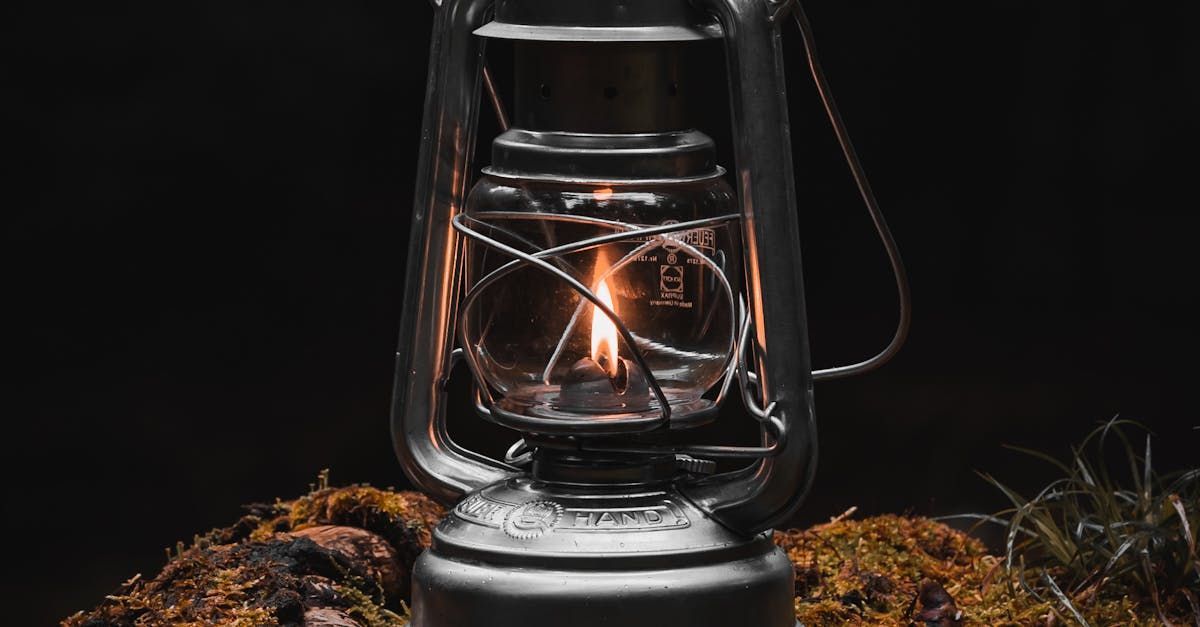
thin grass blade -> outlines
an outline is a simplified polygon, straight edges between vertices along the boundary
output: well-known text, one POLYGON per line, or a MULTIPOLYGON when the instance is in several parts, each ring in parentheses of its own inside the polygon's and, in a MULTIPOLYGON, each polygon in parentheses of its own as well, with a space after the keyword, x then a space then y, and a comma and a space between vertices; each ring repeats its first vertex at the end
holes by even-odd
POLYGON ((1146 434, 1144 466, 1142 486, 1143 485, 1144 504, 1148 510, 1152 503, 1151 494, 1152 469, 1151 460, 1152 456, 1151 443, 1151 435, 1146 434))
POLYGON ((1187 589, 1180 590, 1192 609, 1194 616, 1196 627, 1200 627, 1200 603, 1198 603, 1196 597, 1187 589))
POLYGON ((1167 627, 1173 627, 1173 624, 1165 617, 1156 580, 1155 580, 1149 554, 1147 550, 1143 549, 1140 554, 1140 559, 1147 582, 1146 586, 1150 594, 1160 620, 1167 627))
POLYGON ((1012 445, 1001 445, 1006 449, 1028 455, 1051 464, 1062 471, 1065 474, 1070 474, 1070 468, 1054 457, 1045 453, 1031 449, 1012 445))
POLYGON ((1175 511, 1180 518, 1182 531, 1189 551, 1189 559, 1183 570, 1186 572, 1194 567, 1197 572, 1198 577, 1200 577, 1200 561, 1197 557, 1197 540, 1191 529, 1185 505, 1177 494, 1170 494, 1168 497, 1175 511))
POLYGON ((1077 622, 1084 627, 1092 627, 1086 619, 1061 589, 1047 571, 1043 570, 1041 574, 1042 580, 1059 601, 1073 616, 1077 622))

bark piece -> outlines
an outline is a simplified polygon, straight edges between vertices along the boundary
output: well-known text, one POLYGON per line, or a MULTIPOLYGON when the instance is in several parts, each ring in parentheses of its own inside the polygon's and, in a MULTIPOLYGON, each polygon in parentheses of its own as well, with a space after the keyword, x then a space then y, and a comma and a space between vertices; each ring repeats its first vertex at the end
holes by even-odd
POLYGON ((360 623, 354 620, 344 612, 336 609, 322 608, 317 609, 311 609, 304 613, 304 627, 363 627, 360 623))
POLYGON ((296 538, 307 538, 322 547, 340 552, 359 565, 380 585, 387 599, 401 598, 408 587, 407 573, 401 569, 396 552, 384 538, 372 532, 353 527, 333 525, 322 525, 303 529, 283 535, 296 538))

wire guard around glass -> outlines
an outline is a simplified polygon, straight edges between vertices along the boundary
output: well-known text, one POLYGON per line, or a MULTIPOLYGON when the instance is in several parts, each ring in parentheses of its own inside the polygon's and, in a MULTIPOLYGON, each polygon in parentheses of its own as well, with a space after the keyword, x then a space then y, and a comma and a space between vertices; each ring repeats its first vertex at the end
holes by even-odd
MULTIPOLYGON (((513 259, 486 274, 472 285, 460 303, 465 316, 489 287, 522 268, 535 267, 562 282, 580 297, 562 329, 547 329, 557 337, 551 357, 541 370, 541 380, 548 383, 554 370, 561 370, 569 339, 576 335, 590 308, 610 321, 632 361, 628 372, 635 372, 640 381, 629 381, 627 385, 644 384, 648 404, 621 409, 601 405, 582 412, 578 406, 559 410, 550 405, 539 407, 506 398, 496 399, 487 380, 478 345, 462 353, 473 374, 482 415, 496 422, 528 432, 548 434, 611 435, 692 426, 710 419, 720 405, 738 367, 739 324, 738 298, 723 268, 685 238, 686 233, 738 221, 736 213, 651 227, 586 216, 510 211, 482 211, 454 217, 453 227, 463 235, 513 259), (714 277, 725 302, 730 323, 728 339, 720 357, 722 379, 716 399, 697 398, 683 402, 672 402, 647 358, 647 348, 664 352, 671 349, 634 333, 606 295, 608 282, 624 268, 665 246, 703 266, 714 277), (500 221, 531 221, 584 225, 612 232, 548 248, 540 248, 523 238, 521 244, 534 250, 527 252, 501 242, 499 236, 520 240, 518 235, 500 225, 500 221), (572 266, 564 261, 565 256, 620 242, 633 247, 606 268, 600 268, 590 280, 572 274, 572 266)), ((459 329, 461 346, 472 347, 465 323, 459 329)))

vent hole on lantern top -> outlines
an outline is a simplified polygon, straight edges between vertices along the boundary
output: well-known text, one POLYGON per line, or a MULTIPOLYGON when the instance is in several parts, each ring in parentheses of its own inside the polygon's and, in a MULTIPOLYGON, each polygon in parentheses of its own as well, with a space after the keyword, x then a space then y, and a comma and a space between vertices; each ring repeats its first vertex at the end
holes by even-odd
POLYGON ((539 87, 539 95, 542 100, 549 100, 551 97, 551 89, 549 85, 545 83, 541 83, 539 87))

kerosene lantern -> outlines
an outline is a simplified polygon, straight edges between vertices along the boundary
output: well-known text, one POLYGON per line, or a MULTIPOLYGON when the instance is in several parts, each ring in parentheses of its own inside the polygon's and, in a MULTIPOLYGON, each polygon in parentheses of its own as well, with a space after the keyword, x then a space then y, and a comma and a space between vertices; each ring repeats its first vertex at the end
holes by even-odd
MULTIPOLYGON (((454 507, 413 569, 414 627, 564 625, 793 626, 793 569, 768 530, 795 512, 808 488, 816 461, 812 381, 866 370, 886 360, 903 339, 907 313, 903 273, 897 272, 903 310, 901 328, 885 353, 859 365, 815 372, 810 369, 779 22, 793 12, 810 42, 806 21, 793 0, 441 0, 436 11, 394 400, 393 438, 406 472, 415 485, 454 507), (680 65, 687 47, 705 39, 723 39, 729 79, 735 162, 729 173, 717 165, 713 140, 685 123, 689 89, 680 65), (445 382, 458 362, 465 362, 473 378, 473 404, 481 417, 520 433, 502 462, 456 446, 446 426, 445 382), (483 60, 486 40, 509 39, 515 52, 512 125, 493 141, 490 164, 478 170, 472 157, 484 86, 507 128, 509 122, 483 60), (734 385, 762 434, 758 446, 689 445, 687 430, 711 422, 734 385), (717 474, 717 460, 744 462, 717 474)), ((833 107, 829 112, 896 269, 899 261, 833 107)), ((826 87, 809 49, 810 63, 824 98, 826 87)))

